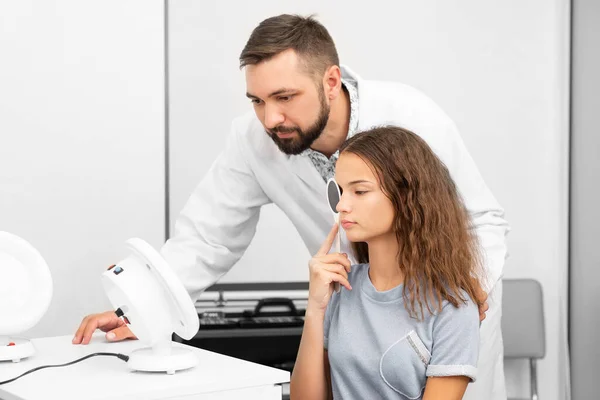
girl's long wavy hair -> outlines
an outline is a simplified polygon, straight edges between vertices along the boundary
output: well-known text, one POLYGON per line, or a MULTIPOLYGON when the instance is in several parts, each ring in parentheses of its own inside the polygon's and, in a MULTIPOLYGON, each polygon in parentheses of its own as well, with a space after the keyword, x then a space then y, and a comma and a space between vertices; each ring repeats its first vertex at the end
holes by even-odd
MULTIPOLYGON (((384 193, 391 201, 395 210, 394 230, 399 246, 398 265, 404 275, 403 295, 406 309, 413 318, 423 319, 425 307, 430 314, 441 310, 443 299, 457 307, 467 301, 461 288, 477 305, 476 290, 482 275, 481 260, 477 238, 471 225, 470 217, 449 171, 424 140, 412 132, 399 127, 387 126, 376 128, 357 134, 345 142, 339 153, 352 153, 358 156, 371 167, 384 193)), ((359 263, 369 263, 368 245, 364 242, 352 243, 353 249, 359 263)))

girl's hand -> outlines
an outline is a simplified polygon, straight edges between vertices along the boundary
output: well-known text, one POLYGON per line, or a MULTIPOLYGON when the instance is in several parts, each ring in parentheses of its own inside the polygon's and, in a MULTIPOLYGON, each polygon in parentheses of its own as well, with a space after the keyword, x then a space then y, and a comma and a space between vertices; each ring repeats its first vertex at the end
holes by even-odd
POLYGON ((351 264, 346 254, 338 253, 328 254, 335 239, 338 229, 337 222, 332 228, 322 246, 309 262, 310 277, 309 278, 309 292, 307 309, 324 312, 330 299, 334 289, 334 282, 337 282, 349 290, 353 289, 348 282, 348 272, 350 272, 351 264))

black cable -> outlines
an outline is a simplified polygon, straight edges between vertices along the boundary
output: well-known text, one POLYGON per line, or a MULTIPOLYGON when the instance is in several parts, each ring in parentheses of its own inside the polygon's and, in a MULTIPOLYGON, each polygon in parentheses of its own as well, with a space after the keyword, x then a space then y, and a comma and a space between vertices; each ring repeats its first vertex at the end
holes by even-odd
POLYGON ((95 356, 114 356, 122 360, 127 362, 129 360, 129 356, 123 354, 117 353, 101 352, 93 353, 76 360, 67 363, 61 364, 40 366, 32 369, 14 378, 4 381, 0 381, 0 386, 14 381, 26 375, 39 370, 47 368, 68 366, 79 362, 95 356))

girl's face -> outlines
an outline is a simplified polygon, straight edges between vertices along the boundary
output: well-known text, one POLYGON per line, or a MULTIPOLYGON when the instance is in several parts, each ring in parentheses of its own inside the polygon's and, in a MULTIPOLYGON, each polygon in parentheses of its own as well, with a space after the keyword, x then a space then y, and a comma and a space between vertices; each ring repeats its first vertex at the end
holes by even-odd
POLYGON ((339 185, 342 192, 341 198, 336 210, 340 213, 340 221, 348 239, 353 242, 367 242, 394 233, 394 225, 395 211, 392 203, 382 190, 377 177, 372 170, 369 164, 353 153, 344 152, 339 158, 336 164, 335 178, 339 185))

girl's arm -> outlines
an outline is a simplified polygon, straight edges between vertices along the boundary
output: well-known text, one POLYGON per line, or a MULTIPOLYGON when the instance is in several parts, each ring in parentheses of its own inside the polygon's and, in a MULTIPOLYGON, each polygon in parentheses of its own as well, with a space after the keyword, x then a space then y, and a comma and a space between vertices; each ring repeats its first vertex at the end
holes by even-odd
POLYGON ((290 398, 294 400, 325 400, 331 398, 331 387, 328 357, 325 350, 324 327, 326 310, 333 291, 333 285, 336 281, 347 289, 351 290, 347 272, 350 268, 350 261, 346 256, 338 253, 328 254, 338 230, 339 225, 335 224, 320 249, 309 263, 310 276, 309 281, 309 294, 301 340, 290 384, 290 398))
POLYGON ((427 380, 423 400, 462 400, 468 384, 470 382, 470 378, 463 376, 450 376, 448 377, 429 377, 427 380))
POLYGON ((327 353, 324 349, 324 332, 323 328, 324 318, 324 312, 307 309, 302 336, 298 353, 294 367, 290 385, 290 398, 294 400, 301 400, 306 399, 325 400, 330 398, 329 395, 331 391, 328 374, 329 374, 329 364, 327 358, 327 353))

